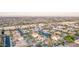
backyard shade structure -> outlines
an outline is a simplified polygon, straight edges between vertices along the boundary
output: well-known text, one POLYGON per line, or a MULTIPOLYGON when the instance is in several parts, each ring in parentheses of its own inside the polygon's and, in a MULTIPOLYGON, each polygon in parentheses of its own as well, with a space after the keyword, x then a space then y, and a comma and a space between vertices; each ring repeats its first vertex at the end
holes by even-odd
POLYGON ((10 36, 5 35, 4 37, 3 35, 3 46, 6 47, 11 47, 12 46, 12 42, 10 36))

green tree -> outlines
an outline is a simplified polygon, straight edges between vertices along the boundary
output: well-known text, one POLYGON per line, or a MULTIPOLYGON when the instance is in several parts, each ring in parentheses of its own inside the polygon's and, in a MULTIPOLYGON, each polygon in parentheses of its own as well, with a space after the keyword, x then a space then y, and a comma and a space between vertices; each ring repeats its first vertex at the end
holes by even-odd
POLYGON ((65 36, 64 38, 67 42, 72 43, 70 42, 74 42, 75 38, 74 40, 74 36, 67 35, 69 36, 65 36))

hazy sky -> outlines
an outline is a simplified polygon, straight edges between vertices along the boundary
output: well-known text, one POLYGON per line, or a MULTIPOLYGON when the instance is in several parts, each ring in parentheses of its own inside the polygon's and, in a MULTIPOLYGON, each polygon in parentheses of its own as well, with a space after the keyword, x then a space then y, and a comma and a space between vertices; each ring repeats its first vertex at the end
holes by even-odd
POLYGON ((79 16, 79 12, 0 12, 0 16, 79 16))

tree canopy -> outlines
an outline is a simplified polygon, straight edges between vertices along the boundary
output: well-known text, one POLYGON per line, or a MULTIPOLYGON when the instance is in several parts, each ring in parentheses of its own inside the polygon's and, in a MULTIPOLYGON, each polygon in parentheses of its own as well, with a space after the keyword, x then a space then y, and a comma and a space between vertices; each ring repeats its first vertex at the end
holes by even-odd
POLYGON ((75 40, 73 36, 67 35, 69 36, 65 36, 64 38, 67 42, 72 43, 70 42, 74 42, 74 40, 75 40))

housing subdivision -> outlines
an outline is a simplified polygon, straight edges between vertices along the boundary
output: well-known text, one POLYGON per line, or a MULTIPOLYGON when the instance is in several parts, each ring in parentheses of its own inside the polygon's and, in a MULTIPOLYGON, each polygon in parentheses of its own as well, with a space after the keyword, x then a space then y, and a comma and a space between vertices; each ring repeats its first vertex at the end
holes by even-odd
POLYGON ((19 16, 13 17, 5 17, 1 16, 0 19, 0 46, 3 47, 79 47, 79 17, 56 17, 50 16, 52 17, 48 16, 43 17, 41 16, 42 17, 36 16, 32 17, 30 16, 26 16, 20 17, 22 16, 18 17, 19 16))

